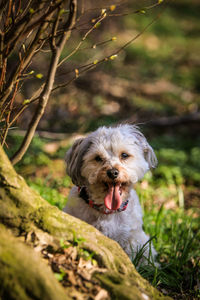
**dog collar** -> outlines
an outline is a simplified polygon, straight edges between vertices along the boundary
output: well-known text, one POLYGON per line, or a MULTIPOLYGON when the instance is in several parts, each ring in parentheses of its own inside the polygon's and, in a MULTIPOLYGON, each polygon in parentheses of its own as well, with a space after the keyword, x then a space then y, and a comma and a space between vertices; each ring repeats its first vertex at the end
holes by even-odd
POLYGON ((104 204, 95 204, 93 200, 89 199, 89 195, 88 194, 87 189, 84 185, 83 187, 78 187, 79 197, 81 197, 90 207, 95 209, 100 212, 104 214, 110 214, 124 211, 127 208, 129 201, 128 199, 120 205, 122 206, 116 210, 110 210, 106 208, 105 208, 104 204))

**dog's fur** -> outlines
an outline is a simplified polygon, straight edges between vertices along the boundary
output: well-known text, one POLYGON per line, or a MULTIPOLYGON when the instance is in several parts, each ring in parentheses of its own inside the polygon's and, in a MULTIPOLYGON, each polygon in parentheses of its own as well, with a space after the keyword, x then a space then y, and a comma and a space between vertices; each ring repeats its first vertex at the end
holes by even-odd
MULTIPOLYGON (((149 238, 144 232, 142 228, 143 223, 142 218, 142 212, 138 197, 132 186, 139 180, 143 178, 144 174, 151 168, 155 167, 157 163, 156 157, 152 148, 148 143, 146 139, 136 126, 125 124, 113 128, 109 127, 102 127, 97 130, 86 137, 78 139, 69 150, 66 156, 67 168, 67 172, 75 185, 72 189, 66 206, 64 211, 91 224, 107 236, 117 241, 129 256, 130 258, 147 242, 144 255, 148 256, 149 252, 148 242, 149 238), (103 205, 105 214, 91 207, 80 196, 80 188, 77 187, 86 187, 88 196, 96 205, 103 205), (126 210, 120 212, 116 209, 128 199, 129 201, 126 210), (117 170, 118 174, 110 175, 110 170, 117 170)), ((152 245, 151 249, 152 257, 154 257, 156 253, 152 245)))

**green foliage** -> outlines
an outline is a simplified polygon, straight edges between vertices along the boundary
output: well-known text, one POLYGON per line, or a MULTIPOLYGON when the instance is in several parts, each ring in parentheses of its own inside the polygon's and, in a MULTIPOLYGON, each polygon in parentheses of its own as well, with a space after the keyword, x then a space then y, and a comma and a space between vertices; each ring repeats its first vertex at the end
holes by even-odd
POLYGON ((68 186, 70 181, 68 177, 66 177, 61 181, 63 182, 60 182, 56 180, 54 181, 48 186, 48 178, 45 182, 44 180, 40 178, 36 178, 34 181, 30 180, 26 180, 30 187, 31 187, 35 190, 46 200, 51 204, 54 205, 58 206, 61 210, 65 206, 67 199, 67 198, 60 193, 58 191, 61 186, 68 186))
POLYGON ((155 176, 159 179, 157 184, 160 184, 163 179, 168 184, 175 184, 179 185, 188 181, 194 184, 198 184, 200 179, 199 172, 200 168, 198 159, 197 158, 200 152, 200 147, 194 147, 188 152, 181 150, 169 149, 162 148, 158 153, 158 158, 161 163, 155 172, 155 176))
POLYGON ((72 242, 73 246, 81 246, 79 245, 86 241, 83 237, 77 237, 77 234, 74 230, 73 232, 73 241, 72 242))
POLYGON ((60 273, 56 273, 55 271, 54 275, 58 281, 62 281, 64 278, 66 274, 66 273, 61 267, 60 269, 60 273))
POLYGON ((79 257, 81 257, 85 260, 88 261, 90 260, 95 267, 97 265, 97 261, 92 257, 95 255, 95 252, 89 252, 88 250, 84 249, 83 244, 87 240, 83 237, 77 237, 77 234, 74 230, 73 232, 73 237, 72 242, 66 241, 63 239, 60 240, 60 246, 62 250, 66 249, 70 247, 77 247, 79 257))
POLYGON ((151 237, 140 249, 138 249, 137 253, 134 253, 132 248, 132 262, 138 270, 140 270, 140 266, 145 262, 147 265, 151 265, 155 267, 156 269, 156 266, 154 264, 151 250, 152 248, 152 241, 154 238, 155 237, 151 237), (149 251, 148 256, 145 256, 145 251, 147 250, 147 246, 149 247, 149 251))
POLYGON ((200 234, 198 229, 199 225, 199 220, 195 219, 191 216, 187 216, 183 210, 179 209, 175 211, 164 209, 163 205, 158 212, 155 206, 150 210, 145 209, 144 222, 144 229, 151 235, 155 235, 154 245, 158 253, 158 260, 160 263, 160 268, 151 263, 147 266, 139 266, 138 271, 142 276, 152 282, 153 285, 160 288, 170 289, 172 295, 177 293, 178 294, 190 292, 190 294, 197 297, 198 293, 197 288, 196 290, 200 270, 199 259, 200 261, 199 250, 200 234))
POLYGON ((199 145, 198 139, 193 142, 187 138, 182 140, 166 136, 160 139, 157 138, 154 144, 157 149, 156 153, 159 161, 158 167, 154 170, 153 174, 147 173, 142 184, 138 184, 136 188, 139 195, 144 212, 144 229, 150 236, 154 236, 153 243, 158 253, 159 268, 150 262, 148 267, 140 266, 141 251, 139 251, 135 262, 141 275, 150 281, 155 286, 162 290, 163 289, 170 290, 171 296, 185 294, 189 293, 193 297, 198 297, 197 282, 200 270, 199 259, 200 261, 199 248, 200 237, 199 226, 199 218, 194 216, 196 210, 191 208, 189 215, 184 209, 185 203, 184 193, 186 186, 193 190, 199 185, 199 178, 200 170, 198 157, 200 152, 200 147, 195 145, 199 145), (165 144, 165 148, 160 146, 165 144))
MULTIPOLYGON (((27 155, 26 153, 23 159, 16 167, 17 171, 26 166, 30 166, 33 162, 35 166, 40 166, 47 165, 51 162, 50 158, 46 155, 42 149, 45 144, 45 142, 48 140, 44 139, 40 139, 39 137, 35 137, 32 141, 27 155)), ((14 152, 15 153, 17 150, 23 139, 23 136, 14 135, 13 136, 9 136, 8 141, 8 146, 7 153, 10 158, 14 152), (12 145, 12 147, 9 146, 12 145)))
POLYGON ((146 111, 151 112, 149 111, 160 113, 162 114, 167 112, 171 112, 172 108, 166 103, 162 103, 154 100, 155 99, 151 99, 139 96, 139 97, 134 95, 132 99, 131 98, 131 102, 136 108, 141 109, 144 111, 146 111))
POLYGON ((60 239, 60 247, 63 249, 65 249, 69 247, 70 245, 67 241, 67 243, 63 240, 65 239, 60 239))

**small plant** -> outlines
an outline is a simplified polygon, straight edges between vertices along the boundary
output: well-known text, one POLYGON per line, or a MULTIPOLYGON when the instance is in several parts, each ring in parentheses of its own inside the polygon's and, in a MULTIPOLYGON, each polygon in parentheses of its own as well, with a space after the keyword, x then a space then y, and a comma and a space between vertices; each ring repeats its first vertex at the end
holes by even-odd
POLYGON ((67 200, 65 196, 60 193, 59 192, 57 189, 52 186, 45 185, 45 183, 42 178, 38 178, 34 181, 27 180, 29 181, 27 181, 30 187, 37 191, 41 196, 51 204, 54 205, 55 205, 62 210, 67 200))
POLYGON ((152 243, 151 243, 155 236, 153 236, 135 253, 134 252, 132 248, 132 261, 135 267, 138 269, 140 268, 140 264, 141 266, 144 262, 145 260, 145 266, 146 264, 155 266, 153 261, 154 261, 153 257, 152 256, 152 250, 151 252, 152 246, 151 248, 152 243), (148 257, 144 255, 146 251, 149 244, 149 250, 148 257))
MULTIPOLYGON (((139 272, 144 278, 148 280, 156 287, 162 291, 162 289, 170 291, 170 296, 179 295, 180 299, 182 294, 187 293, 186 291, 190 291, 190 294, 197 298, 198 293, 197 289, 198 281, 198 277, 200 273, 200 266, 199 243, 200 235, 197 230, 198 226, 198 220, 186 215, 185 214, 183 208, 175 211, 166 211, 162 205, 158 213, 155 210, 147 212, 144 217, 144 224, 148 224, 150 220, 154 219, 154 226, 151 226, 151 231, 150 234, 153 234, 153 230, 155 230, 157 239, 154 239, 154 246, 159 254, 158 257, 159 267, 155 266, 147 257, 148 265, 143 266, 140 262, 145 249, 146 244, 140 250, 133 261, 139 272)), ((148 225, 146 229, 150 228, 148 225)))
MULTIPOLYGON (((77 237, 77 235, 75 231, 73 231, 73 237, 72 241, 65 241, 64 239, 60 239, 60 246, 62 250, 66 249, 70 247, 80 247, 83 242, 86 242, 85 238, 81 237, 77 237)), ((88 251, 87 253, 87 251, 80 248, 81 253, 85 253, 86 255, 87 257, 89 253, 88 251)), ((91 258, 93 256, 92 254, 91 258)))
POLYGON ((73 231, 73 239, 72 244, 75 248, 75 246, 79 246, 84 242, 86 241, 85 238, 81 237, 77 237, 77 235, 75 231, 73 231))
POLYGON ((66 273, 61 267, 60 269, 60 273, 54 273, 54 275, 58 281, 62 281, 64 278, 66 274, 66 273))
POLYGON ((63 250, 68 248, 72 245, 68 242, 64 241, 64 239, 60 239, 60 246, 63 250))

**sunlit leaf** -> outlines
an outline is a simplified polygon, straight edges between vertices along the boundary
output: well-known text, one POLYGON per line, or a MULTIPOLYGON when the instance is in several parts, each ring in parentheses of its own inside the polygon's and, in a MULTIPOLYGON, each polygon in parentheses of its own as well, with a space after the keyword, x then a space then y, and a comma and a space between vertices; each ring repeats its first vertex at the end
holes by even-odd
POLYGON ((23 101, 23 105, 26 105, 30 103, 30 100, 28 99, 26 99, 23 101))
POLYGON ((110 7, 110 11, 114 11, 116 9, 116 5, 111 5, 110 7))
POLYGON ((54 273, 54 275, 58 281, 62 281, 64 276, 64 274, 58 273, 54 273))
POLYGON ((36 11, 32 8, 30 8, 29 11, 30 14, 32 14, 36 11))
POLYGON ((110 60, 114 60, 117 56, 116 54, 109 57, 110 60))
POLYGON ((101 25, 101 22, 97 22, 94 27, 97 28, 101 25))
POLYGON ((38 73, 37 75, 36 73, 36 78, 40 79, 43 78, 43 74, 42 73, 38 73))
POLYGON ((77 69, 75 69, 75 71, 76 79, 79 75, 79 70, 77 69))

